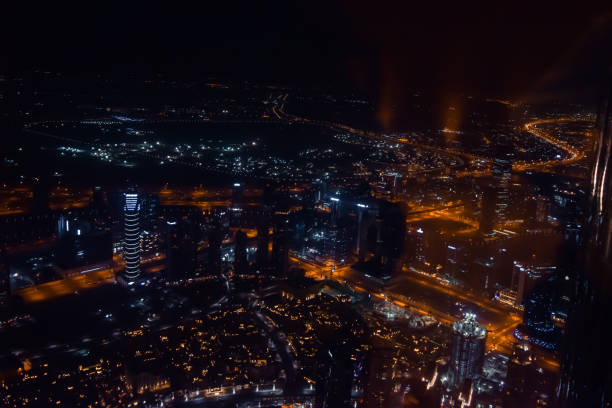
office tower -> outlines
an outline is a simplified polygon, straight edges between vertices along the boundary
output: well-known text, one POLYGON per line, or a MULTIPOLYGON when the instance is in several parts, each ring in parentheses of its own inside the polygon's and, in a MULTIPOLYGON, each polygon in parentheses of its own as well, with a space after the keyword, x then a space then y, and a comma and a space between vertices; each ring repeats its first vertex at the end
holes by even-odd
POLYGON ((140 268, 141 243, 140 228, 140 207, 138 199, 138 194, 134 193, 125 193, 124 218, 124 248, 125 270, 125 277, 129 284, 139 279, 141 273, 140 268))
POLYGON ((397 406, 396 398, 393 392, 395 372, 396 368, 395 363, 397 356, 397 351, 391 348, 377 348, 368 354, 367 368, 367 376, 365 380, 364 407, 378 407, 397 406))
POLYGON ((360 261, 363 261, 364 257, 363 254, 362 245, 363 235, 364 235, 362 230, 363 226, 363 217, 364 211, 367 211, 367 205, 363 204, 357 204, 357 211, 358 216, 357 227, 356 250, 356 254, 358 255, 360 261))
POLYGON ((263 223, 257 227, 257 265, 261 268, 267 266, 268 262, 269 254, 269 228, 267 224, 263 223))
POLYGON ((425 261, 425 251, 426 247, 425 240, 425 234, 424 229, 420 227, 415 230, 415 258, 417 262, 424 263, 425 261))
POLYGON ((289 262, 289 233, 287 223, 284 217, 278 221, 274 228, 273 247, 273 251, 272 256, 277 275, 281 277, 286 277, 288 272, 289 262))
POLYGON ((495 210, 496 196, 495 189, 487 185, 483 190, 480 205, 479 230, 482 233, 487 234, 492 231, 496 221, 495 216, 495 210))
POLYGON ((446 244, 446 252, 447 256, 445 268, 451 276, 458 277, 464 277, 467 272, 466 257, 466 243, 459 240, 448 240, 446 244))
POLYGON ((244 204, 244 186, 240 183, 237 182, 233 184, 232 193, 232 203, 231 207, 235 210, 239 210, 243 208, 244 204))
POLYGON ((559 341, 560 329, 555 326, 553 318, 553 302, 555 297, 556 287, 554 280, 550 279, 539 283, 530 293, 525 296, 523 303, 524 307, 523 322, 514 331, 515 336, 520 339, 525 340, 542 348, 549 350, 554 350, 558 347, 559 341))
POLYGON ((300 256, 306 256, 308 245, 309 237, 307 234, 307 229, 305 221, 302 219, 297 221, 294 227, 293 233, 291 235, 291 242, 292 246, 296 253, 300 254, 300 256))
POLYGON ((316 385, 314 407, 319 408, 346 408, 350 407, 351 388, 354 369, 353 361, 351 359, 352 352, 351 345, 351 339, 341 333, 335 341, 320 347, 316 355, 315 370, 316 385))
POLYGON ((528 228, 535 228, 538 226, 537 213, 538 201, 533 197, 528 197, 524 202, 524 215, 525 213, 524 221, 524 225, 528 228))
POLYGON ((537 332, 543 333, 552 332, 554 329, 554 323, 552 319, 552 300, 553 296, 549 286, 544 282, 529 293, 524 302, 525 311, 524 309, 523 319, 526 325, 537 332))
POLYGON ((612 354, 610 350, 610 338, 612 338, 612 324, 610 324, 610 311, 612 307, 612 180, 609 169, 612 146, 612 91, 608 100, 604 105, 598 116, 595 159, 589 191, 589 205, 581 247, 576 258, 574 273, 567 275, 567 279, 574 282, 574 292, 566 327, 566 334, 561 350, 561 377, 557 393, 560 407, 603 407, 612 405, 612 354))
POLYGON ((497 224, 505 222, 508 215, 508 208, 510 205, 510 189, 512 173, 512 160, 507 158, 498 158, 493 161, 492 171, 495 184, 496 195, 495 210, 495 224, 497 224))
POLYGON ((235 257, 235 271, 240 274, 245 272, 248 266, 247 255, 247 235, 241 230, 237 230, 235 237, 235 247, 234 251, 235 257))
POLYGON ((516 294, 516 304, 519 305, 523 303, 529 293, 535 289, 538 284, 555 274, 558 266, 545 263, 539 263, 534 260, 529 260, 527 261, 513 261, 512 279, 510 287, 516 294))
POLYGON ((10 277, 7 259, 6 258, 6 250, 2 247, 0 247, 0 303, 2 303, 7 299, 11 292, 10 287, 10 277))
POLYGON ((446 264, 447 254, 447 246, 442 235, 442 231, 438 228, 430 227, 422 233, 423 239, 423 246, 424 260, 432 266, 441 265, 446 264))
POLYGON ((178 238, 179 235, 177 223, 173 218, 166 221, 166 237, 165 241, 166 249, 166 269, 164 275, 165 281, 173 281, 179 278, 177 271, 177 264, 180 257, 179 251, 180 245, 178 238))
POLYGON ((518 306, 522 304, 524 299, 525 293, 525 288, 527 277, 527 271, 525 267, 521 264, 515 261, 514 262, 513 272, 511 286, 511 290, 516 293, 516 300, 515 304, 518 306))
POLYGON ((528 343, 519 343, 514 346, 512 355, 508 362, 508 366, 506 379, 504 387, 504 407, 520 407, 535 406, 535 393, 537 389, 537 380, 538 376, 536 360, 536 356, 532 352, 528 343))
POLYGON ((525 223, 530 227, 536 227, 544 225, 548 220, 548 215, 550 211, 550 202, 546 197, 542 196, 537 196, 535 197, 531 197, 527 200, 526 205, 526 216, 525 223))
POLYGON ((166 223, 166 279, 172 281, 191 278, 197 275, 199 271, 199 266, 197 254, 199 237, 199 232, 197 226, 192 221, 185 219, 181 219, 178 221, 168 220, 166 223))
POLYGON ((49 211, 50 181, 44 178, 36 182, 33 186, 33 203, 32 212, 35 214, 40 214, 49 211))
POLYGON ((549 201, 546 197, 542 196, 538 196, 536 199, 536 210, 535 219, 537 223, 542 224, 546 223, 548 220, 548 215, 550 211, 551 206, 549 201))
POLYGON ((156 218, 158 214, 159 202, 158 196, 154 194, 150 194, 142 195, 142 193, 139 197, 140 212, 141 218, 140 220, 141 228, 146 230, 150 230, 154 228, 156 218))
POLYGON ((209 243, 208 251, 207 274, 211 275, 212 274, 216 275, 222 273, 222 253, 221 249, 223 238, 223 234, 220 225, 216 225, 208 232, 208 245, 209 243))
POLYGON ((335 245, 331 254, 331 259, 337 264, 344 264, 350 257, 352 249, 352 242, 354 241, 355 233, 355 229, 352 218, 346 217, 342 217, 334 228, 336 237, 335 245))
POLYGON ((98 214, 102 214, 105 211, 106 207, 106 202, 104 192, 100 186, 95 186, 93 189, 91 205, 97 212, 98 210, 98 214))
POLYGON ((484 356, 487 332, 483 326, 479 325, 476 319, 476 315, 472 313, 465 313, 463 319, 453 324, 453 328, 450 360, 449 367, 450 380, 454 387, 461 387, 465 379, 473 379, 476 375, 480 374, 484 360, 484 356))
POLYGON ((102 263, 109 263, 113 260, 112 243, 112 237, 110 231, 99 231, 83 230, 77 229, 75 233, 71 235, 66 235, 57 241, 55 252, 55 261, 58 266, 66 270, 102 263))
POLYGON ((110 231, 101 230, 95 229, 90 221, 81 214, 79 215, 71 212, 60 215, 57 221, 57 225, 56 234, 57 238, 54 250, 56 265, 65 270, 68 270, 94 264, 112 261, 112 239, 110 231))
POLYGON ((61 214, 57 220, 56 237, 61 240, 65 237, 65 236, 69 234, 72 222, 73 224, 72 228, 74 229, 74 222, 73 218, 66 214, 61 214))
POLYGON ((384 263, 383 254, 383 246, 384 242, 382 237, 383 221, 382 217, 379 211, 376 216, 375 222, 376 228, 376 232, 375 255, 375 261, 377 265, 381 265, 384 263))

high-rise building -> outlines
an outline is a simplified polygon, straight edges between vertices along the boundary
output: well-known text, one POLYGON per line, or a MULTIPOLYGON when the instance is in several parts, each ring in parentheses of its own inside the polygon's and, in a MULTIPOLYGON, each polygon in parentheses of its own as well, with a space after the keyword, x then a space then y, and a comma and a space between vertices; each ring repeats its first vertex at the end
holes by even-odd
POLYGON ((232 206, 231 204, 232 209, 238 210, 243 208, 244 192, 244 187, 241 183, 237 182, 233 184, 232 191, 232 206))
POLYGON ((414 230, 415 244, 415 258, 417 262, 424 263, 425 261, 425 246, 426 248, 425 239, 425 233, 422 227, 419 227, 414 230))
POLYGON ((480 207, 479 228, 480 232, 486 234, 490 233, 495 225, 496 219, 495 215, 496 197, 496 192, 494 188, 490 186, 486 186, 483 190, 482 195, 480 202, 480 207))
POLYGON ((89 221, 87 217, 77 213, 68 212, 59 216, 57 223, 57 227, 56 234, 57 238, 54 252, 56 265, 66 270, 83 267, 83 266, 112 261, 112 237, 110 231, 95 228, 95 224, 89 221))
POLYGON ((95 186, 93 189, 91 204, 92 207, 100 214, 101 214, 105 211, 106 207, 106 201, 104 192, 100 186, 95 186))
POLYGON ((513 353, 508 362, 508 366, 506 380, 504 388, 504 407, 517 407, 534 406, 536 394, 536 380, 538 376, 536 361, 536 357, 530 349, 529 343, 519 343, 514 346, 513 353))
POLYGON ((525 203, 525 215, 526 213, 525 221, 527 226, 531 228, 541 227, 547 223, 551 207, 550 202, 545 196, 539 195, 537 196, 528 198, 525 203))
POLYGON ((485 328, 478 324, 475 313, 465 313, 463 319, 453 324, 453 329, 449 370, 450 381, 455 388, 460 387, 466 379, 471 379, 480 374, 483 365, 486 339, 487 333, 485 328))
POLYGON ((542 196, 538 196, 536 199, 536 210, 535 219, 537 223, 542 224, 546 223, 548 221, 548 217, 550 210, 550 202, 546 197, 542 196))
POLYGON ((351 359, 354 345, 351 339, 343 333, 338 336, 337 341, 321 346, 316 355, 315 370, 316 385, 314 407, 319 408, 341 408, 350 407, 351 389, 353 375, 346 375, 346 373, 353 373, 355 368, 351 359))
POLYGON ((142 193, 139 197, 140 213, 141 218, 140 220, 141 228, 144 230, 149 230, 153 228, 158 214, 159 203, 159 199, 157 195, 153 194, 149 194, 143 195, 142 193))
POLYGON ((446 263, 447 255, 447 245, 446 245, 440 229, 438 228, 429 228, 424 230, 423 236, 424 244, 423 252, 424 254, 424 261, 435 267, 437 265, 443 265, 446 263))
POLYGON ((172 281, 191 278, 195 276, 199 273, 200 265, 198 261, 198 243, 200 236, 197 226, 190 219, 179 219, 178 221, 170 220, 166 222, 167 233, 166 234, 166 279, 172 281))
POLYGON ((492 168, 493 177, 495 182, 496 197, 495 208, 495 216, 497 223, 502 223, 506 221, 508 214, 508 209, 510 205, 510 189, 512 174, 512 160, 507 158, 498 158, 494 160, 492 168))
POLYGON ((257 263, 258 267, 262 268, 268 266, 269 250, 269 228, 267 224, 263 223, 257 226, 257 263))
POLYGON ((516 294, 516 306, 521 305, 526 298, 527 295, 536 287, 537 283, 549 277, 555 273, 557 268, 556 266, 543 263, 537 263, 534 261, 527 262, 523 261, 514 261, 513 263, 512 278, 510 287, 516 294))
POLYGON ((248 266, 247 255, 247 237, 246 233, 241 230, 237 230, 235 237, 235 247, 234 251, 235 259, 235 271, 240 274, 245 272, 248 266))
POLYGON ((274 265, 276 269, 276 274, 281 277, 286 277, 288 273, 289 263, 289 232, 285 218, 281 218, 276 224, 274 228, 273 247, 273 252, 272 254, 274 265))
POLYGON ((551 279, 541 282, 530 292, 526 295, 523 301, 524 310, 523 317, 523 323, 517 326, 514 332, 515 337, 529 342, 535 344, 544 349, 553 350, 558 347, 560 330, 555 324, 553 317, 553 303, 555 296, 555 282, 551 279))
POLYGON ((223 233, 219 224, 215 224, 212 229, 208 233, 208 249, 207 274, 212 275, 216 275, 222 273, 222 249, 223 233))
POLYGON ((51 186, 50 185, 50 181, 44 178, 43 179, 35 183, 33 187, 33 205, 32 212, 36 214, 40 214, 49 211, 49 198, 51 186))
POLYGON ((125 270, 125 277, 128 283, 134 282, 139 278, 141 273, 140 267, 141 257, 140 214, 140 207, 138 199, 138 194, 134 193, 125 193, 124 218, 124 248, 125 270))
POLYGON ((516 293, 516 300, 515 302, 517 306, 521 305, 525 296, 525 289, 527 277, 527 271, 524 265, 522 265, 516 261, 514 261, 514 265, 511 286, 511 290, 516 293))
POLYGON ((571 306, 566 325, 566 335, 561 348, 561 377, 557 393, 560 407, 604 407, 612 405, 612 353, 610 349, 610 339, 612 335, 612 324, 610 324, 610 312, 612 305, 612 179, 610 172, 610 159, 612 147, 612 91, 608 100, 603 106, 598 116, 595 159, 589 191, 589 208, 586 218, 584 234, 572 273, 568 274, 566 279, 574 284, 571 306))
POLYGON ((6 252, 4 248, 0 246, 0 304, 3 303, 10 294, 11 290, 10 289, 10 277, 9 272, 8 263, 6 259, 6 252))
POLYGON ((363 243, 362 244, 364 233, 362 230, 363 228, 363 216, 365 211, 367 211, 367 205, 363 204, 357 204, 357 218, 358 216, 357 225, 356 250, 355 252, 359 257, 360 261, 363 261, 363 251, 362 249, 363 243))

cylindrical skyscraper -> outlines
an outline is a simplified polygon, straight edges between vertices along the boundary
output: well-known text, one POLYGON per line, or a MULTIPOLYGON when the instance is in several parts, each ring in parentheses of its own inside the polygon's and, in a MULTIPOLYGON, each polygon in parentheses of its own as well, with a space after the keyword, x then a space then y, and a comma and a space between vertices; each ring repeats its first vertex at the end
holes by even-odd
POLYGON ((125 269, 125 277, 128 283, 134 282, 139 278, 140 274, 141 235, 140 234, 140 220, 138 196, 136 193, 125 193, 124 220, 124 247, 125 269))
POLYGON ((453 332, 450 363, 450 373, 452 384, 456 387, 460 387, 465 379, 473 379, 476 375, 480 374, 484 360, 485 345, 487 333, 485 328, 478 324, 475 313, 466 313, 461 321, 453 323, 453 332))

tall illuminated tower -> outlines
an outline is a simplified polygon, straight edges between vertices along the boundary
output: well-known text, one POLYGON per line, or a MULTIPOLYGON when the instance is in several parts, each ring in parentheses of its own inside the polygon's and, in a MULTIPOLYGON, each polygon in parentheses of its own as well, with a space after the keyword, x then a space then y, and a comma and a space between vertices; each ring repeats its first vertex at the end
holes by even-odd
POLYGON ((139 213, 140 207, 137 193, 125 193, 124 220, 124 247, 125 269, 125 277, 128 283, 136 281, 140 275, 141 238, 140 231, 140 217, 139 213))
POLYGON ((485 328, 478 324, 475 313, 465 313, 463 320, 453 323, 453 328, 451 352, 450 364, 449 364, 451 380, 455 387, 460 387, 465 379, 473 379, 476 375, 480 374, 484 360, 485 345, 487 333, 485 328))

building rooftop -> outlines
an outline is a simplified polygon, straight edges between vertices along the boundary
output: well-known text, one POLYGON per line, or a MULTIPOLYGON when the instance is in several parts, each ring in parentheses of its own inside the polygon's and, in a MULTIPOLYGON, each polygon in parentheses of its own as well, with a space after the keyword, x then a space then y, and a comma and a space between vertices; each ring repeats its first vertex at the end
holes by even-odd
POLYGON ((469 337, 484 338, 486 335, 486 330, 483 326, 479 325, 476 318, 476 314, 467 312, 469 313, 465 313, 463 319, 453 324, 453 331, 464 336, 469 337))

